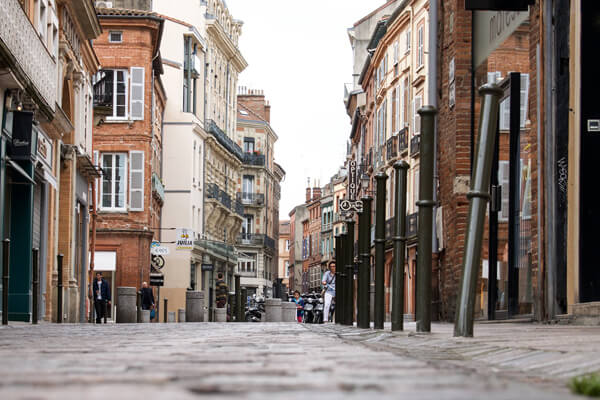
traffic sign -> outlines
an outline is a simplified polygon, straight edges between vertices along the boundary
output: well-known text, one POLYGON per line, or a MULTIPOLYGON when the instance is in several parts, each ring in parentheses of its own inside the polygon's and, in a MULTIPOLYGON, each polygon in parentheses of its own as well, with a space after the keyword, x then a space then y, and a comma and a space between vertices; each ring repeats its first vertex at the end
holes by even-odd
POLYGON ((150 285, 153 286, 163 286, 164 284, 164 275, 161 273, 150 273, 150 285))

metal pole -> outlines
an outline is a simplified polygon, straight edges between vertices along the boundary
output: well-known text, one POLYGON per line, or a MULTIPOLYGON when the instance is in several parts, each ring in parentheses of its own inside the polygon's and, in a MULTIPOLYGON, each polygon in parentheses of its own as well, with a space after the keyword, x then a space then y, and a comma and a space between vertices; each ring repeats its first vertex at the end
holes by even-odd
POLYGON ((426 106, 417 111, 421 117, 421 145, 420 152, 421 158, 420 163, 419 200, 416 204, 419 208, 418 221, 418 249, 419 255, 417 259, 417 286, 416 295, 417 299, 416 312, 416 327, 418 332, 431 332, 432 267, 432 232, 433 216, 432 209, 435 204, 433 200, 433 182, 434 134, 436 107, 426 106))
POLYGON ((241 311, 241 315, 242 317, 240 321, 245 322, 245 307, 247 303, 247 294, 248 292, 246 287, 241 287, 241 296, 242 302, 241 311))
MULTIPOLYGON (((335 320, 336 324, 341 324, 341 305, 342 301, 340 296, 341 284, 341 273, 342 267, 341 260, 342 244, 342 239, 341 235, 335 235, 335 247, 336 275, 336 305, 335 320)), ((328 319, 331 320, 331 318, 328 319)))
POLYGON ((164 319, 164 323, 168 323, 168 298, 165 297, 164 300, 164 308, 163 313, 164 319))
POLYGON ((38 259, 39 249, 33 247, 32 252, 32 288, 32 324, 38 324, 38 313, 39 291, 39 264, 38 259))
POLYGON ((359 328, 366 329, 370 328, 370 240, 371 218, 371 209, 372 197, 365 196, 361 199, 363 203, 363 212, 360 216, 359 229, 359 270, 357 282, 357 325, 359 328))
POLYGON ((355 221, 352 219, 347 222, 348 236, 347 235, 346 263, 346 278, 345 295, 346 305, 345 312, 346 310, 345 319, 346 325, 352 326, 354 321, 354 237, 355 221))
POLYGON ((57 257, 57 316, 56 323, 62 323, 62 319, 63 319, 62 315, 63 297, 63 262, 64 254, 58 254, 57 257))
POLYGON ((234 275, 235 297, 235 319, 236 323, 241 321, 240 316, 241 294, 240 283, 240 277, 239 273, 234 275))
POLYGON ((489 196, 488 191, 490 184, 493 155, 495 144, 499 102, 502 92, 496 84, 486 84, 479 90, 482 100, 478 142, 474 167, 471 182, 471 189, 467 195, 470 201, 469 216, 464 247, 463 266, 463 271, 457 307, 454 331, 454 336, 473 336, 473 320, 476 292, 476 286, 481 258, 481 251, 483 239, 483 233, 485 218, 485 210, 489 196))
POLYGON ((347 304, 346 297, 346 274, 345 267, 347 263, 346 261, 347 255, 346 249, 347 237, 347 233, 342 233, 340 243, 340 259, 339 268, 336 262, 336 271, 338 271, 340 280, 336 284, 336 313, 339 317, 340 324, 346 325, 346 308, 347 304), (339 299, 339 305, 337 302, 339 299))
POLYGON ((404 280, 405 258, 406 234, 406 204, 407 182, 407 172, 409 168, 409 164, 404 161, 399 161, 394 164, 396 182, 395 183, 396 190, 395 203, 394 232, 394 252, 393 287, 392 322, 392 331, 403 330, 404 308, 404 280))
POLYGON ((384 329, 385 302, 384 292, 385 256, 385 216, 386 194, 386 183, 388 176, 383 172, 376 173, 376 204, 375 245, 375 296, 374 325, 375 329, 384 329))
POLYGON ((2 324, 7 326, 8 322, 8 309, 9 275, 10 246, 10 239, 3 239, 3 276, 2 309, 2 324))

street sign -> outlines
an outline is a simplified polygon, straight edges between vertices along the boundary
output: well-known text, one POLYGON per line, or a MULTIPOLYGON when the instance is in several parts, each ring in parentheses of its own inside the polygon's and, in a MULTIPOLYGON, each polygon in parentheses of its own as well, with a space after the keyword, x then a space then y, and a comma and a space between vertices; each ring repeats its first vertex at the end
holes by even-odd
POLYGON ((169 248, 165 246, 160 246, 160 242, 154 241, 151 243, 151 247, 150 250, 152 255, 168 255, 169 253, 169 248))
POLYGON ((354 200, 354 201, 343 199, 344 200, 340 200, 340 202, 339 206, 341 211, 344 212, 362 212, 363 210, 363 202, 360 200, 354 200))
POLYGON ((201 271, 214 271, 214 265, 212 264, 201 264, 201 271))
POLYGON ((162 256, 158 255, 152 255, 151 258, 151 265, 153 269, 157 271, 161 270, 164 266, 164 259, 162 256))
POLYGON ((193 250, 193 245, 194 231, 190 229, 183 228, 179 228, 175 231, 177 232, 176 243, 176 250, 193 250))
POLYGON ((150 285, 153 286, 163 286, 164 284, 164 275, 161 273, 150 273, 150 285))

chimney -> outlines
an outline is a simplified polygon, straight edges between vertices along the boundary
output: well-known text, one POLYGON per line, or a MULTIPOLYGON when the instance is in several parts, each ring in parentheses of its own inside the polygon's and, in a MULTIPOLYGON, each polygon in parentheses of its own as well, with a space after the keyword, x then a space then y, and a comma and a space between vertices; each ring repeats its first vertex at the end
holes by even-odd
POLYGON ((271 107, 267 100, 264 109, 265 119, 269 124, 270 122, 270 111, 271 107))
POLYGON ((318 185, 317 181, 315 180, 314 186, 312 192, 313 196, 313 200, 316 200, 321 198, 321 189, 318 185))
POLYGON ((306 197, 306 203, 309 203, 311 200, 311 191, 310 182, 310 178, 307 179, 306 197))

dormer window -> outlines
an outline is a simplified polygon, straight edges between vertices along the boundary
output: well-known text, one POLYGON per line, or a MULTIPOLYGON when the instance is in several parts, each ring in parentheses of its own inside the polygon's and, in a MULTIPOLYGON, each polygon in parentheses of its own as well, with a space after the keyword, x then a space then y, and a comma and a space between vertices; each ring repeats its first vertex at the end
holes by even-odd
POLYGON ((110 31, 109 34, 109 42, 112 43, 122 43, 122 31, 110 31))

